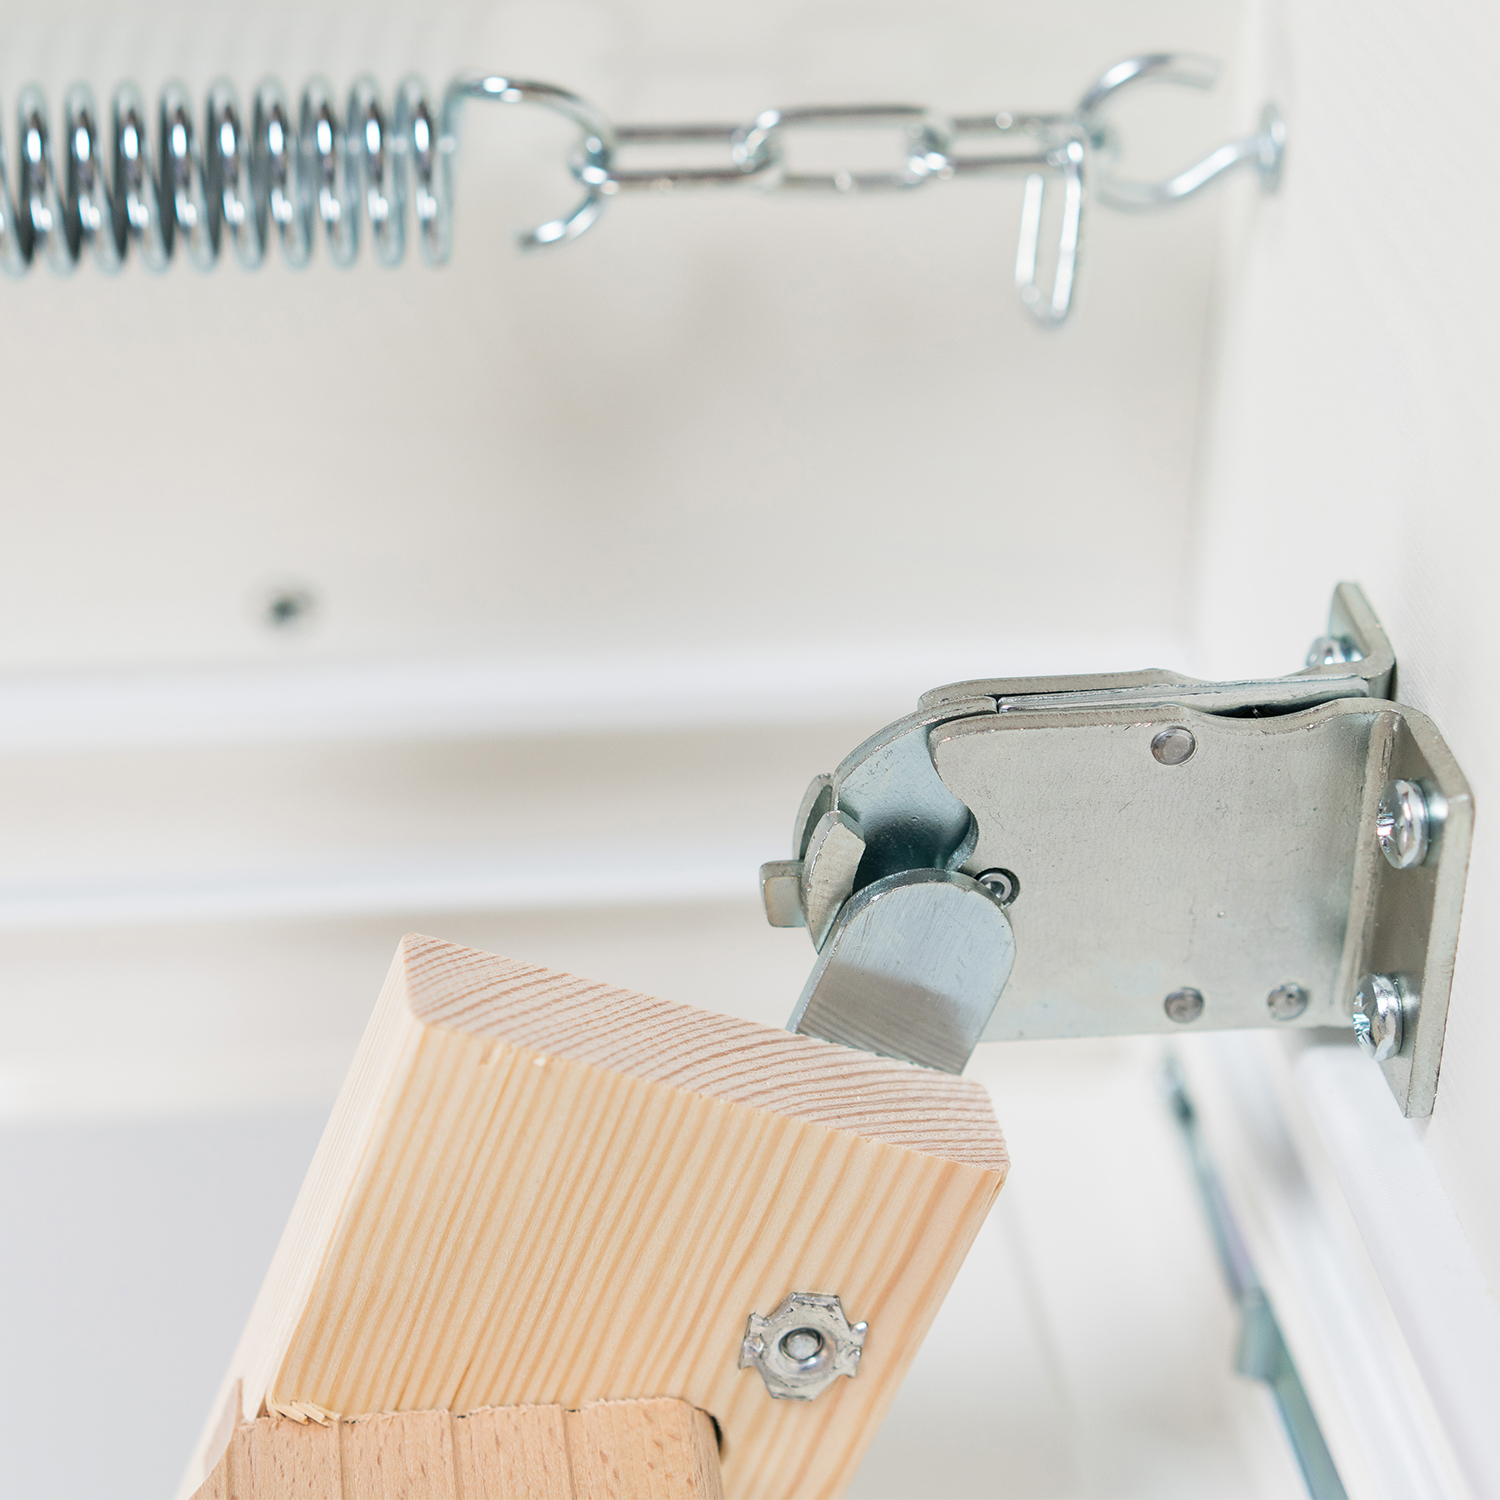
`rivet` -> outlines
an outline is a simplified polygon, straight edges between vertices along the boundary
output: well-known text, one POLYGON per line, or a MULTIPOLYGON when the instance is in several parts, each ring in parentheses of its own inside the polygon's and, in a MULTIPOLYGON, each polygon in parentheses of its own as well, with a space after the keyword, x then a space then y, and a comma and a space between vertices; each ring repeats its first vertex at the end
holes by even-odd
POLYGON ((1164 1010, 1169 1019, 1179 1024, 1188 1024, 1198 1019, 1204 1008, 1204 997, 1200 991, 1191 987, 1185 987, 1172 991, 1164 1000, 1164 1010))
POLYGON ((1151 741, 1151 751, 1156 761, 1167 766, 1175 766, 1186 762, 1193 754, 1196 748, 1195 736, 1184 726, 1173 726, 1159 732, 1151 741))
POLYGON ((1287 983, 1272 989, 1267 998, 1268 1011, 1275 1020, 1288 1022, 1304 1014, 1309 1002, 1309 995, 1304 987, 1295 983, 1287 983))

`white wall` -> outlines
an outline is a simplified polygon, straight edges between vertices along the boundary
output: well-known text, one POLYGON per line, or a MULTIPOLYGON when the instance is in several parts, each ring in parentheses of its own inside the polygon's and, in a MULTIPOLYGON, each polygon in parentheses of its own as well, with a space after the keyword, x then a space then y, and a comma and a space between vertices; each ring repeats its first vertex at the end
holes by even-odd
POLYGON ((1435 718, 1474 788, 1478 818, 1437 1106, 1421 1133, 1493 1286, 1500 1287, 1500 1180, 1488 1142, 1500 1127, 1500 1095, 1494 1087, 1500 1020, 1493 1002, 1500 892, 1491 819, 1500 779, 1486 660, 1500 645, 1493 579, 1500 533, 1495 504, 1500 468, 1493 432, 1500 299, 1492 261, 1500 216, 1470 146, 1486 125, 1500 50, 1500 19, 1478 2, 1415 7, 1314 2, 1261 7, 1252 30, 1262 66, 1245 70, 1252 96, 1264 90, 1283 102, 1291 132, 1283 190, 1228 236, 1236 251, 1222 334, 1197 573, 1201 638, 1216 669, 1296 663, 1316 632, 1333 581, 1360 579, 1396 646, 1399 697, 1435 718))
MULTIPOLYGON (((411 926, 779 1024, 812 958, 804 934, 767 930, 752 895, 755 864, 781 853, 804 782, 939 681, 978 675, 1184 665, 1199 428, 1222 197, 1156 219, 1092 215, 1075 322, 1056 337, 1033 328, 1010 287, 1020 184, 952 183, 895 201, 763 201, 756 195, 615 202, 587 238, 550 256, 518 258, 508 229, 569 200, 558 127, 511 110, 469 120, 452 267, 288 271, 47 276, 3 287, 6 532, 0 555, 0 1169, 5 1173, 0 1316, 6 1399, 0 1494, 93 1494, 160 1493, 178 1469, 263 1262, 317 1116, 344 1070, 398 934, 411 926), (157 1402, 132 1454, 83 1445, 50 1388, 68 1368, 93 1392, 137 1378, 157 1402), (305 630, 268 629, 265 599, 290 582, 319 601, 305 630), (90 1322, 63 1327, 67 1279, 87 1284, 90 1322), (165 1284, 182 1288, 170 1320, 142 1310, 165 1284), (244 1249, 233 1264, 213 1253, 204 1225, 244 1249)), ((1263 1393, 1229 1374, 1233 1324, 1143 1053, 1078 1047, 1048 1057, 997 1049, 986 1064, 1019 1165, 1007 1201, 860 1482, 868 1496, 924 1485, 977 1494, 1285 1494, 1292 1480, 1263 1393), (962 1446, 936 1414, 995 1422, 962 1446)), ((1065 106, 1116 57, 1164 46, 1233 56, 1237 5, 1183 0, 898 4, 477 3, 264 5, 0 0, 0 125, 23 82, 138 81, 329 77, 496 67, 580 88, 620 119, 743 117, 772 104, 896 97, 961 110, 1065 106)), ((1141 172, 1178 167, 1255 118, 1260 100, 1160 94, 1119 111, 1141 172)))
MULTIPOLYGON (((1251 8, 1244 74, 1248 100, 1269 92, 1285 108, 1290 139, 1281 194, 1229 222, 1194 576, 1204 664, 1224 673, 1294 664, 1315 632, 1330 585, 1342 577, 1362 581, 1396 648, 1399 697, 1435 719, 1473 787, 1478 817, 1436 1106, 1429 1121, 1402 1121, 1392 1101, 1336 1058, 1267 1066, 1257 1098, 1280 1073, 1286 1124, 1241 1120, 1223 1139, 1247 1164, 1236 1185, 1303 1372, 1342 1363, 1344 1373, 1318 1390, 1338 1451, 1345 1422, 1364 1429, 1345 1477, 1372 1495, 1495 1493, 1493 1427, 1500 1382, 1500 1186, 1493 1143, 1500 1126, 1500 1020, 1494 1004, 1500 886, 1493 822, 1500 770, 1487 661, 1500 644, 1493 604, 1500 460, 1494 440, 1499 298, 1493 264, 1500 215, 1476 146, 1489 125, 1500 46, 1500 21, 1492 7, 1460 0, 1422 6, 1267 0, 1251 8), (1317 1276, 1290 1251, 1297 1223, 1319 1213, 1350 1220, 1353 1249, 1310 1294, 1317 1276), (1366 1322, 1367 1348, 1387 1338, 1397 1355, 1356 1372, 1349 1338, 1318 1335, 1320 1315, 1337 1322, 1341 1294, 1366 1322), (1302 1139, 1300 1167, 1256 1147, 1275 1132, 1302 1139), (1437 1454, 1421 1483, 1400 1445, 1437 1454), (1297 1186, 1322 1177, 1318 1196, 1297 1186)), ((1256 1071, 1247 1047, 1234 1067, 1256 1071)))
MULTIPOLYGON (((620 199, 579 243, 523 259, 509 233, 577 197, 560 163, 572 129, 535 112, 493 108, 465 125, 455 262, 438 275, 422 267, 243 271, 48 275, 3 290, 9 353, 0 371, 12 504, 0 569, 0 668, 536 652, 758 643, 782 652, 939 639, 1177 631, 1184 624, 1183 563, 1215 219, 1211 206, 1157 219, 1092 218, 1075 327, 1049 338, 1020 311, 1011 283, 1020 181, 943 183, 903 198, 763 200, 758 193, 620 199), (297 640, 266 629, 264 600, 287 581, 316 594, 320 614, 297 640)), ((698 6, 677 1, 263 5, 6 1, 0 5, 0 89, 7 138, 18 86, 38 79, 57 104, 74 78, 91 79, 101 99, 125 75, 149 91, 175 72, 199 89, 225 71, 246 91, 269 69, 294 90, 316 69, 341 88, 368 67, 388 90, 412 66, 437 87, 457 68, 502 69, 580 89, 618 119, 746 118, 779 103, 912 99, 956 111, 1066 107, 1116 58, 1163 44, 1221 55, 1232 38, 1232 4, 979 3, 698 6)), ((1229 129, 1227 98, 1195 94, 1122 108, 1138 163, 1161 167, 1216 143, 1229 129)), ((884 164, 896 145, 882 133, 862 147, 884 164)))
MULTIPOLYGON (((17 1116, 72 1099, 198 1103, 217 1057, 237 1099, 324 1097, 402 924, 628 905, 749 897, 759 860, 778 856, 805 782, 937 682, 997 672, 1099 670, 1181 659, 1189 508, 1218 216, 1211 200, 1157 219, 1092 214, 1074 323, 1055 336, 1033 327, 1010 285, 1020 182, 958 182, 884 200, 694 195, 614 202, 590 235, 549 255, 518 256, 509 226, 573 200, 559 160, 569 132, 527 110, 472 116, 461 157, 456 258, 448 268, 266 270, 31 277, 3 287, 8 355, 0 364, 8 528, 0 557, 0 748, 7 788, 0 854, 0 1106, 17 1116), (275 984, 304 1024, 264 1033, 257 945, 286 961, 275 984), (288 580, 319 600, 305 629, 269 629, 265 599, 288 580)), ((620 5, 81 3, 0 0, 0 107, 36 79, 59 105, 69 82, 183 78, 198 91, 223 70, 247 89, 273 67, 293 89, 317 69, 342 85, 368 67, 389 87, 411 66, 438 85, 459 66, 501 67, 578 87, 621 119, 744 117, 773 102, 911 98, 958 110, 1065 106, 1115 57, 1161 45, 1224 53, 1235 39, 1233 5, 986 4, 705 7, 655 0, 620 5)), ((1178 166, 1229 131, 1228 91, 1130 101, 1118 115, 1139 171, 1178 166)), ((805 944, 747 921, 743 951, 778 955, 760 974, 768 1019, 789 1011, 805 944)), ((887 136, 831 145, 890 152, 887 136)))

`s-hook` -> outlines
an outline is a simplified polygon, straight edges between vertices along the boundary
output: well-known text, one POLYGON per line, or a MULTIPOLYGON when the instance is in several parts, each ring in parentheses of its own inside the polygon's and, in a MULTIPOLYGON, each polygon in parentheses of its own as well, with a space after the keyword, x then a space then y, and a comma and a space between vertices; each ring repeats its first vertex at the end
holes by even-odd
POLYGON ((554 85, 489 74, 455 77, 434 111, 424 84, 414 76, 401 82, 389 110, 371 77, 356 79, 341 110, 329 83, 317 77, 304 87, 295 116, 283 87, 272 78, 255 89, 247 114, 232 83, 220 79, 209 90, 198 125, 187 89, 175 81, 162 89, 152 129, 144 97, 128 82, 113 93, 108 148, 91 90, 76 84, 65 96, 61 137, 55 144, 45 96, 33 85, 20 94, 15 196, 0 147, 0 269, 19 277, 40 261, 67 275, 86 254, 105 272, 119 271, 131 251, 151 271, 165 271, 178 250, 199 269, 213 269, 227 244, 246 269, 261 266, 275 241, 289 266, 307 265, 320 227, 332 263, 351 266, 366 231, 377 261, 392 267, 404 259, 408 205, 425 261, 438 266, 451 258, 455 160, 462 109, 470 101, 533 105, 564 115, 581 131, 566 165, 584 193, 573 210, 518 235, 524 250, 567 243, 591 228, 612 196, 625 192, 725 187, 836 192, 904 191, 962 176, 1012 174, 1026 177, 1014 278, 1025 307, 1045 327, 1061 324, 1072 308, 1086 201, 1133 211, 1178 203, 1239 165, 1255 165, 1267 190, 1277 185, 1285 134, 1279 114, 1268 104, 1257 135, 1225 145, 1164 183, 1136 183, 1113 175, 1114 139, 1100 115, 1120 89, 1145 80, 1212 88, 1218 68, 1211 60, 1173 53, 1130 58, 1106 71, 1070 113, 951 116, 914 104, 822 105, 764 110, 745 123, 616 126, 591 102, 554 85), (788 159, 788 142, 804 132, 894 131, 899 143, 891 170, 796 170, 788 159), (664 165, 621 165, 622 153, 693 147, 700 159, 664 165), (1042 254, 1048 194, 1061 192, 1055 245, 1042 254), (960 150, 960 139, 997 136, 1005 149, 960 150), (1053 262, 1050 292, 1037 285, 1042 260, 1053 262))
MULTIPOLYGON (((1286 135, 1285 123, 1275 104, 1265 104, 1256 134, 1225 144, 1166 181, 1148 184, 1121 179, 1109 171, 1100 173, 1095 196, 1103 206, 1122 211, 1144 211, 1170 206, 1191 196, 1236 167, 1247 165, 1257 169, 1264 192, 1275 192, 1280 182, 1286 135)), ((1221 67, 1213 59, 1186 54, 1153 54, 1125 60, 1104 73, 1080 100, 1075 116, 1097 147, 1108 149, 1110 137, 1102 118, 1103 111, 1126 87, 1151 80, 1211 91, 1217 83, 1221 67)))

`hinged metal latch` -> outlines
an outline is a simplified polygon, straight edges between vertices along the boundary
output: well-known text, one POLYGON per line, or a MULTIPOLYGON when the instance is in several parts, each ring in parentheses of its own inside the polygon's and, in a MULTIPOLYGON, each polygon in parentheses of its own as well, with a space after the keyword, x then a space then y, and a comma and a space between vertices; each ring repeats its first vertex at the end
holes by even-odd
POLYGON ((764 865, 760 880, 770 922, 808 928, 819 956, 789 1024, 792 1030, 952 1072, 962 1071, 978 1041, 1170 1032, 1180 1028, 1353 1027, 1409 1116, 1430 1114, 1436 1090, 1474 815, 1468 784, 1432 721, 1393 700, 1395 659, 1380 623, 1355 584, 1335 591, 1327 635, 1315 641, 1305 670, 1277 679, 1210 684, 1165 671, 962 683, 925 693, 916 711, 864 742, 832 775, 815 777, 796 816, 792 860, 764 865))

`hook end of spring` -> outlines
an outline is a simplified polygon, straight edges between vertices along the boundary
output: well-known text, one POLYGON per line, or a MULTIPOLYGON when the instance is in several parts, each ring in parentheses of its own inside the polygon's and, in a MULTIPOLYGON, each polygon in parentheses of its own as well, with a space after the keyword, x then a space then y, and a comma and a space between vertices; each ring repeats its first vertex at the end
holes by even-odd
POLYGON ((1267 193, 1274 193, 1280 187, 1283 171, 1287 132, 1285 119, 1276 103, 1268 102, 1262 111, 1259 124, 1257 164, 1262 190, 1267 193))

